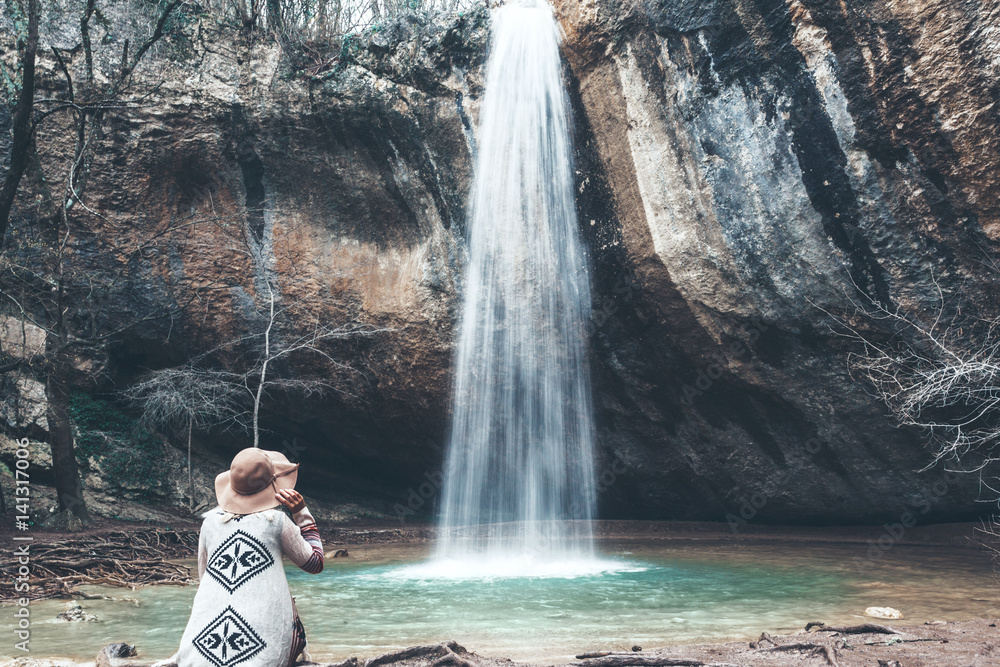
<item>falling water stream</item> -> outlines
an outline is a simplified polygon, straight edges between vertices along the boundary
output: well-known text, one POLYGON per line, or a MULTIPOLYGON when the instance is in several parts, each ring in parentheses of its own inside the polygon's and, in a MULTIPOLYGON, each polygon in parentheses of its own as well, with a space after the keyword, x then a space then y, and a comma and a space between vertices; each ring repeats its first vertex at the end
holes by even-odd
POLYGON ((575 212, 570 114, 562 77, 559 27, 547 2, 530 0, 509 4, 495 12, 492 42, 487 67, 469 219, 469 257, 457 354, 452 430, 445 469, 441 530, 436 557, 453 572, 456 562, 492 571, 522 574, 594 559, 590 527, 594 506, 593 430, 585 331, 590 311, 589 279, 575 212))

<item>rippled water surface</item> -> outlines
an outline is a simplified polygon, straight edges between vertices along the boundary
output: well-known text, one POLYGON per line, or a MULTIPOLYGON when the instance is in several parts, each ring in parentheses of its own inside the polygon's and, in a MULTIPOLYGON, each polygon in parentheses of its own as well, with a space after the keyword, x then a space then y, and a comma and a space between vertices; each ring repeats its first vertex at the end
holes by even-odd
MULTIPOLYGON (((864 561, 866 545, 831 545, 810 543, 748 544, 692 540, 661 542, 604 541, 605 562, 596 571, 550 572, 534 577, 443 576, 420 567, 430 548, 423 545, 386 545, 352 549, 350 558, 331 560, 322 575, 310 576, 289 565, 285 568, 309 637, 314 659, 330 660, 373 655, 400 647, 454 639, 478 653, 555 663, 580 651, 731 638, 755 638, 762 632, 796 631, 810 621, 841 622, 855 620, 867 606, 893 606, 905 612, 908 622, 1000 616, 1000 590, 988 554, 966 549, 897 546, 876 561, 864 561)), ((144 659, 162 658, 173 654, 187 620, 196 587, 162 587, 129 590, 89 587, 139 603, 84 600, 82 606, 101 620, 87 623, 69 623, 53 620, 67 603, 55 600, 32 603, 32 656, 63 656, 92 660, 98 648, 111 641, 135 643, 144 659)), ((7 641, 0 656, 14 656, 13 641, 7 641)), ((5 634, 10 638, 10 613, 4 613, 5 634)))

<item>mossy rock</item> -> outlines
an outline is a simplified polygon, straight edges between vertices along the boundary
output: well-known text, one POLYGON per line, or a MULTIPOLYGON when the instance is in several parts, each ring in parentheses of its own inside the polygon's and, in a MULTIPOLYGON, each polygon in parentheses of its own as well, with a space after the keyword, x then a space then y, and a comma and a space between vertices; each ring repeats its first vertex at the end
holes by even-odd
POLYGON ((84 530, 83 522, 67 509, 60 512, 55 513, 45 520, 43 527, 47 529, 74 532, 79 532, 84 530))

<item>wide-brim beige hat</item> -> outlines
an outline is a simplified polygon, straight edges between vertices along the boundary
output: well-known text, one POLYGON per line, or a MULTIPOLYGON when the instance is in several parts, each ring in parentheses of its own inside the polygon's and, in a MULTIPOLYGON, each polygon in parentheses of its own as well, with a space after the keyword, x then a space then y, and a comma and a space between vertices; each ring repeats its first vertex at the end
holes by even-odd
POLYGON ((251 447, 239 452, 233 459, 230 470, 221 473, 216 477, 215 486, 218 503, 223 510, 236 514, 248 514, 279 506, 281 503, 274 497, 277 490, 295 488, 299 464, 290 463, 283 453, 251 447))

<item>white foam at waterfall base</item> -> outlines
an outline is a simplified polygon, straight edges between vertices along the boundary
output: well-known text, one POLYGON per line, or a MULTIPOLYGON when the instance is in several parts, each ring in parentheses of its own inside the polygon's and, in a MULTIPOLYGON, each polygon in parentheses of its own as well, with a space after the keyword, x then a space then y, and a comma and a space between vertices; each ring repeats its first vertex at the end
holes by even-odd
POLYGON ((506 559, 487 558, 473 556, 464 558, 437 558, 426 562, 403 566, 380 573, 378 577, 414 580, 424 579, 437 580, 484 580, 533 578, 542 579, 571 579, 632 572, 641 572, 647 570, 649 566, 638 563, 591 556, 565 559, 535 558, 528 556, 517 556, 506 559))
POLYGON ((559 51, 560 31, 548 3, 510 3, 495 12, 477 140, 477 151, 468 220, 468 264, 464 276, 462 313, 457 343, 451 432, 444 474, 441 525, 434 564, 426 567, 442 576, 473 572, 478 576, 535 576, 602 571, 602 561, 595 557, 591 527, 595 503, 593 423, 587 352, 587 324, 590 318, 590 284, 576 217, 570 116, 559 51), (498 527, 492 530, 467 532, 472 527, 498 527))

